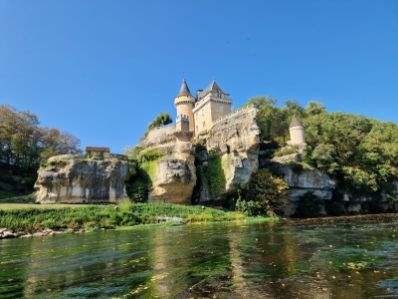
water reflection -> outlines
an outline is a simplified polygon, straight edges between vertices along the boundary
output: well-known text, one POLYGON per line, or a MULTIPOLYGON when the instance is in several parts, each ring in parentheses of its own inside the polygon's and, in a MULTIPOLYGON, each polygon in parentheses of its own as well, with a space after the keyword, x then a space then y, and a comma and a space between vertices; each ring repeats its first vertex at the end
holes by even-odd
POLYGON ((204 297, 297 298, 357 298, 397 294, 398 260, 397 224, 369 224, 311 227, 290 226, 273 224, 238 225, 234 224, 211 224, 207 225, 144 227, 126 231, 105 231, 76 235, 72 234, 41 238, 6 240, 0 241, 0 297, 58 298, 73 297, 146 297, 169 298, 204 297))

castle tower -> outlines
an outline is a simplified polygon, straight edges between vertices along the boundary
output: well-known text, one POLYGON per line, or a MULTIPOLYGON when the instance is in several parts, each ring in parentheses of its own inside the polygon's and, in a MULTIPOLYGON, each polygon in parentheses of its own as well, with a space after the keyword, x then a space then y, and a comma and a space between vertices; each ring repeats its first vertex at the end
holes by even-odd
POLYGON ((198 92, 197 99, 195 106, 193 110, 195 121, 195 135, 199 135, 201 132, 205 132, 209 130, 212 126, 214 122, 223 117, 231 113, 232 107, 231 109, 232 103, 228 94, 223 91, 214 80, 206 89, 198 92))
POLYGON ((305 140, 304 128, 299 118, 295 115, 292 118, 289 128, 290 138, 289 144, 298 147, 301 152, 304 149, 306 145, 305 140))
POLYGON ((187 117, 189 121, 189 130, 190 132, 194 132, 195 124, 193 112, 195 101, 194 97, 191 94, 187 84, 185 80, 183 80, 179 92, 175 98, 174 103, 176 107, 177 113, 177 120, 179 120, 187 117))

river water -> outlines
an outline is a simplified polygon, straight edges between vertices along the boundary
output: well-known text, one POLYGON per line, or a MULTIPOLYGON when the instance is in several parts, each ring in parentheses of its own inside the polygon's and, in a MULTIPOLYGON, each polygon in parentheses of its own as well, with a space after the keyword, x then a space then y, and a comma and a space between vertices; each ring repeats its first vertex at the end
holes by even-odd
POLYGON ((371 224, 356 223, 350 224, 313 226, 277 224, 216 224, 176 226, 150 226, 121 231, 102 231, 80 234, 66 234, 44 237, 0 240, 0 298, 84 298, 89 297, 118 298, 141 297, 180 298, 193 297, 228 298, 232 297, 265 298, 398 298, 398 223, 371 224))

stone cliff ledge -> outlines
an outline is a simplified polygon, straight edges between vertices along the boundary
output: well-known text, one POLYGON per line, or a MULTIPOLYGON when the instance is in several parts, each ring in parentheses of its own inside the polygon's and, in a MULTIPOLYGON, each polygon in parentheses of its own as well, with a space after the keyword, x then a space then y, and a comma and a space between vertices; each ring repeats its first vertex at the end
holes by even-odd
POLYGON ((95 159, 80 155, 60 155, 49 158, 46 164, 41 166, 38 172, 38 178, 35 185, 36 191, 36 201, 40 203, 87 203, 116 202, 120 199, 126 196, 125 186, 125 182, 128 172, 128 163, 126 157, 119 155, 110 155, 101 159, 95 159))

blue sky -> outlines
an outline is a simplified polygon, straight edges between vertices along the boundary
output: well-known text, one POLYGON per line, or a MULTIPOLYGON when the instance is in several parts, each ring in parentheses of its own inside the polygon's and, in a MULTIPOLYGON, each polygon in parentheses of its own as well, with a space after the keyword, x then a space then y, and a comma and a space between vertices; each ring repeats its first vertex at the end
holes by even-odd
POLYGON ((357 113, 384 120, 398 122, 398 1, 349 0, 333 1, 314 0, 294 1, 181 0, 135 1, 110 0, 104 1, 52 0, 23 1, 19 0, 0 0, 0 101, 21 110, 29 110, 39 115, 42 125, 61 128, 79 137, 83 145, 109 145, 114 152, 121 152, 125 147, 136 143, 153 117, 159 112, 170 112, 174 115, 173 98, 178 90, 182 78, 186 78, 192 91, 204 87, 215 78, 224 90, 230 93, 236 107, 254 95, 272 95, 281 103, 290 98, 304 105, 310 99, 320 100, 331 110, 357 113))

